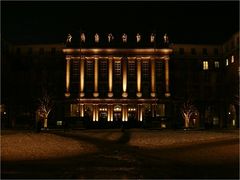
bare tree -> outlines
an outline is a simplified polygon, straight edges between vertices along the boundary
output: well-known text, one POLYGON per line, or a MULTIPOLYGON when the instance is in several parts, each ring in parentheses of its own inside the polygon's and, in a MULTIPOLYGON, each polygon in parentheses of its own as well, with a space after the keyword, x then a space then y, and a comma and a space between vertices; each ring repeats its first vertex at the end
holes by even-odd
POLYGON ((198 113, 198 111, 196 107, 194 106, 190 100, 187 100, 183 105, 181 109, 181 112, 185 122, 184 124, 185 128, 189 128, 190 124, 190 122, 191 118, 195 118, 195 117, 198 113))
POLYGON ((40 117, 42 117, 44 120, 44 128, 47 128, 48 126, 48 118, 49 114, 51 111, 53 107, 53 101, 51 97, 46 93, 48 92, 44 92, 42 97, 40 98, 39 99, 39 104, 38 109, 40 117))

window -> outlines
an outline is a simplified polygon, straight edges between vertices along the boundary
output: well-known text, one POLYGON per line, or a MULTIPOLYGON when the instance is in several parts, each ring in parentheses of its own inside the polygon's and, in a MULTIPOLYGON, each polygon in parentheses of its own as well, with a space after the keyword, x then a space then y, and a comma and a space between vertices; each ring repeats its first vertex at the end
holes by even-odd
POLYGON ((226 60, 226 66, 230 65, 229 64, 229 62, 227 58, 226 60))
POLYGON ((40 48, 39 53, 41 55, 45 54, 44 53, 44 48, 40 48))
POLYGON ((191 53, 192 55, 196 55, 196 49, 195 48, 191 48, 191 53))
POLYGON ((70 109, 70 113, 71 117, 74 117, 79 116, 79 108, 78 104, 71 104, 70 109))
POLYGON ((92 80, 93 78, 93 61, 91 60, 87 60, 86 67, 87 65, 86 72, 87 78, 88 80, 92 80))
POLYGON ((143 80, 148 80, 149 76, 149 62, 147 61, 143 61, 142 64, 142 72, 143 78, 142 76, 143 80))
POLYGON ((51 54, 54 55, 56 54, 56 48, 51 48, 51 54))
POLYGON ((29 48, 28 50, 28 54, 31 55, 32 55, 32 48, 29 48))
POLYGON ((107 60, 101 60, 100 63, 100 72, 99 70, 100 74, 100 78, 103 80, 106 80, 108 76, 107 75, 107 60))
POLYGON ((184 53, 184 48, 179 48, 179 54, 183 55, 184 53))
POLYGON ((214 48, 214 55, 218 55, 219 53, 219 52, 218 48, 214 48))
POLYGON ((134 80, 136 76, 136 75, 135 71, 136 73, 135 68, 135 61, 129 61, 128 64, 128 72, 129 78, 130 80, 134 80))
POLYGON ((203 70, 208 70, 208 61, 203 61, 203 70))
POLYGON ((207 49, 208 48, 203 48, 202 51, 203 49, 202 53, 203 51, 203 55, 207 55, 208 54, 207 49))
POLYGON ((214 64, 215 68, 219 68, 219 61, 215 61, 214 64))
POLYGON ((114 64, 114 74, 116 79, 119 80, 121 79, 121 61, 115 61, 114 64))
POLYGON ((231 59, 231 63, 234 63, 234 56, 232 54, 231 59))
POLYGON ((17 55, 21 54, 21 48, 17 48, 16 50, 16 54, 19 54, 17 55))

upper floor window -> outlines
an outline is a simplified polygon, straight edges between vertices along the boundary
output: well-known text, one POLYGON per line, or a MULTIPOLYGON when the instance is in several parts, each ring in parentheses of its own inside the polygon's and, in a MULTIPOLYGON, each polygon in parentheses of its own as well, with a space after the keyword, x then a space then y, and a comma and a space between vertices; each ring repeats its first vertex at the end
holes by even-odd
POLYGON ((191 48, 191 53, 192 55, 196 55, 196 49, 195 48, 191 48))
POLYGON ((179 54, 183 55, 184 53, 184 48, 179 48, 179 54))
POLYGON ((41 55, 45 54, 44 53, 44 48, 40 48, 39 53, 41 55))
POLYGON ((135 72, 136 72, 135 69, 135 61, 128 61, 128 74, 130 79, 134 79, 136 77, 135 72))
POLYGON ((207 55, 208 54, 207 49, 208 48, 203 48, 203 52, 202 50, 203 54, 203 55, 207 55))
POLYGON ((229 64, 229 60, 227 58, 226 60, 226 66, 230 65, 229 64))
POLYGON ((107 60, 101 60, 100 63, 100 72, 99 70, 100 74, 101 79, 106 79, 107 77, 107 60))
POLYGON ((114 64, 114 74, 116 79, 121 79, 121 61, 115 61, 114 64))
POLYGON ((91 60, 87 60, 86 67, 87 65, 86 71, 87 79, 91 80, 92 78, 93 80, 93 61, 91 60))
POLYGON ((215 61, 214 64, 215 68, 219 68, 219 61, 215 61))
POLYGON ((214 48, 214 55, 218 55, 219 53, 219 52, 218 48, 214 48))
POLYGON ((231 59, 231 63, 234 63, 234 56, 232 54, 231 59))
POLYGON ((143 61, 142 64, 142 70, 143 80, 148 80, 149 74, 149 62, 147 61, 143 61))
POLYGON ((203 70, 208 70, 208 61, 203 61, 203 70))
POLYGON ((56 54, 56 48, 51 48, 51 54, 54 55, 56 54))
POLYGON ((17 48, 16 50, 16 54, 19 54, 17 55, 21 54, 21 48, 17 48))
POLYGON ((29 48, 28 50, 28 54, 31 55, 32 53, 32 48, 29 48))

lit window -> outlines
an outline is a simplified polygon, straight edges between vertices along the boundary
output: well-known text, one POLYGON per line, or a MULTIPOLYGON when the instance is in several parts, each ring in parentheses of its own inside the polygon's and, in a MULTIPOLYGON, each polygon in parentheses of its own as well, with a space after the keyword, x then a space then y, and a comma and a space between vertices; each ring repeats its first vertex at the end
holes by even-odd
POLYGON ((208 61, 203 61, 203 70, 208 70, 208 61))
POLYGON ((229 62, 227 58, 226 60, 226 66, 230 65, 229 64, 229 62))
POLYGON ((219 61, 216 61, 214 62, 215 68, 219 68, 219 61))
POLYGON ((234 56, 232 54, 231 59, 231 63, 234 63, 234 56))

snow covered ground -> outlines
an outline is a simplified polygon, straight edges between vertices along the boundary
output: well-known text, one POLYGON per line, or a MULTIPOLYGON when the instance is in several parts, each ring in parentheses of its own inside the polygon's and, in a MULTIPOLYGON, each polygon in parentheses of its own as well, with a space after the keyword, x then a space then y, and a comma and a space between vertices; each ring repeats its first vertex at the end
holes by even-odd
POLYGON ((195 143, 201 143, 222 140, 234 139, 239 138, 239 130, 206 131, 186 131, 180 130, 176 131, 170 130, 155 130, 133 129, 128 129, 123 132, 119 129, 110 129, 106 130, 100 129, 102 130, 74 130, 65 132, 57 131, 52 131, 37 133, 26 131, 2 131, 1 136, 1 159, 6 161, 47 159, 58 158, 98 152, 98 148, 94 142, 102 141, 111 143, 118 142, 118 141, 129 146, 150 149, 172 146, 180 146, 195 143), (68 138, 68 135, 80 137, 80 139, 76 139, 68 138), (91 141, 85 140, 90 137, 91 141))

